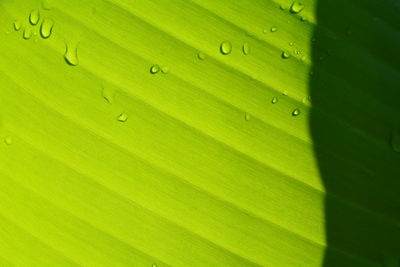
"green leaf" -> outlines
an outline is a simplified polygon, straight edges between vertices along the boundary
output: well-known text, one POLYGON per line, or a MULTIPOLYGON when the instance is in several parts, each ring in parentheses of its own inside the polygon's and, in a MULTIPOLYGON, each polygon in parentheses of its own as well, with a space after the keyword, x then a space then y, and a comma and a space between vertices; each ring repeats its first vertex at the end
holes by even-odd
POLYGON ((0 138, 4 141, 0 147, 0 265, 33 266, 378 266, 395 266, 400 257, 400 172, 399 133, 400 35, 399 4, 398 0, 303 0, 237 0, 45 0, 5 0, 0 2, 0 85, 0 138))

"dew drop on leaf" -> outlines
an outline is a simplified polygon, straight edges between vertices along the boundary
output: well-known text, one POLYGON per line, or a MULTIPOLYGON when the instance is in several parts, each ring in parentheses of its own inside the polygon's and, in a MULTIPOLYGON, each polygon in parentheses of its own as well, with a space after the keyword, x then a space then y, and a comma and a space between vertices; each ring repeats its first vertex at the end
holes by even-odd
POLYGON ((285 96, 289 95, 288 94, 288 91, 286 90, 285 90, 281 93, 285 96))
POLYGON ((15 31, 19 31, 21 28, 21 22, 17 20, 17 21, 14 22, 14 29, 15 31))
POLYGON ((248 55, 250 52, 250 47, 248 43, 244 43, 242 49, 242 51, 244 55, 248 55))
POLYGON ((4 141, 6 145, 11 145, 13 142, 12 138, 10 136, 6 136, 8 137, 5 137, 4 141))
POLYGON ((167 74, 169 72, 169 68, 166 66, 162 66, 161 68, 161 72, 165 74, 167 74))
POLYGON ((290 46, 294 46, 295 43, 294 42, 290 42, 289 44, 290 46))
POLYGON ((278 102, 278 98, 277 97, 273 97, 271 101, 272 104, 276 104, 278 102))
POLYGON ((128 115, 125 113, 121 113, 119 116, 118 114, 117 121, 122 122, 126 122, 128 118, 128 115))
POLYGON ((400 127, 393 130, 391 135, 390 142, 392 148, 395 152, 399 152, 400 154, 400 127))
POLYGON ((78 56, 77 51, 77 45, 74 45, 70 43, 66 45, 66 51, 64 55, 64 58, 68 65, 75 66, 79 64, 78 56))
POLYGON ((29 16, 29 20, 30 24, 35 25, 39 22, 40 18, 40 11, 37 9, 33 10, 32 10, 29 16))
POLYGON ((109 103, 111 104, 113 101, 116 93, 115 92, 115 91, 109 88, 105 87, 103 87, 102 90, 102 95, 105 100, 109 103))
POLYGON ((150 71, 151 74, 155 74, 159 72, 160 70, 160 69, 159 65, 155 64, 151 66, 150 71))
POLYGON ((232 44, 228 41, 223 41, 220 46, 220 51, 223 55, 227 55, 231 53, 232 49, 232 44))
POLYGON ((203 60, 207 57, 206 56, 204 53, 200 52, 198 52, 197 55, 198 59, 203 60))
POLYGON ((290 8, 290 12, 295 14, 299 13, 303 10, 305 6, 301 2, 297 1, 293 1, 293 2, 290 8))
POLYGON ((277 27, 276 26, 272 26, 274 27, 271 27, 270 31, 272 32, 276 32, 277 31, 277 27))
POLYGON ((252 116, 248 113, 245 113, 245 119, 246 121, 250 121, 251 117, 252 116))
POLYGON ((46 18, 42 21, 40 28, 40 33, 41 37, 45 39, 49 38, 52 32, 52 31, 54 24, 53 20, 46 18))
POLYGON ((287 59, 291 56, 290 55, 288 52, 284 51, 283 51, 281 55, 281 56, 283 59, 287 59))
POLYGON ((30 28, 26 27, 25 26, 23 33, 23 39, 28 40, 32 37, 32 30, 30 28))
POLYGON ((299 116, 300 114, 300 110, 296 108, 296 109, 293 110, 292 115, 293 116, 299 116))

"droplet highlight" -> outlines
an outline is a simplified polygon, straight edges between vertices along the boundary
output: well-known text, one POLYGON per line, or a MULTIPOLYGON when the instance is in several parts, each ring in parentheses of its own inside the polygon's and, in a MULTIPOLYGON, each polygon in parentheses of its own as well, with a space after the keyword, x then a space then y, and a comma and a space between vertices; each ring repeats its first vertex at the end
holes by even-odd
POLYGON ((17 21, 14 22, 13 27, 14 25, 14 30, 17 31, 19 31, 21 28, 21 22, 17 20, 17 21))
POLYGON ((391 135, 390 142, 392 149, 396 152, 400 153, 400 127, 393 130, 391 135))
POLYGON ((296 14, 301 12, 305 7, 306 6, 302 3, 298 1, 294 1, 291 6, 290 8, 290 12, 296 14))
POLYGON ((40 18, 40 11, 37 9, 33 10, 32 10, 29 16, 29 21, 31 25, 35 25, 39 22, 40 18))
POLYGON ((299 112, 301 111, 297 108, 293 110, 292 115, 293 116, 299 116, 301 112, 299 112))
POLYGON ((75 66, 79 64, 77 49, 77 44, 73 44, 71 43, 66 45, 66 51, 64 55, 64 58, 68 65, 75 66))
POLYGON ((155 64, 151 66, 150 71, 151 74, 155 74, 159 72, 160 70, 160 69, 159 65, 155 64))
POLYGON ((52 30, 54 25, 54 21, 51 19, 45 18, 42 22, 40 28, 40 34, 43 39, 46 39, 50 37, 52 33, 52 30))
POLYGON ((248 55, 250 52, 250 47, 248 43, 244 43, 242 49, 242 51, 244 55, 248 55))
POLYGON ((227 55, 231 53, 232 49, 232 45, 229 41, 225 41, 221 43, 220 47, 220 51, 223 55, 227 55))
POLYGON ((122 122, 126 122, 128 118, 128 115, 125 113, 121 113, 119 116, 118 114, 117 121, 122 122))

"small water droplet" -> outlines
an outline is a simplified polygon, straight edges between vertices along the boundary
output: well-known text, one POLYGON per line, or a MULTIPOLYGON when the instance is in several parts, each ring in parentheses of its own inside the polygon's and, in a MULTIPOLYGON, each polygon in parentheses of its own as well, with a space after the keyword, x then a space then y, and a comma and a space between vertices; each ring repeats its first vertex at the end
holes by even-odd
POLYGON ((220 46, 220 51, 223 55, 227 55, 231 53, 232 49, 232 44, 228 41, 223 41, 220 46))
POLYGON ((276 104, 278 102, 278 98, 277 97, 273 97, 271 101, 272 104, 276 104))
POLYGON ((23 33, 23 39, 28 40, 32 37, 32 32, 31 28, 25 27, 23 33))
POLYGON ((246 121, 250 121, 251 119, 251 115, 249 113, 245 113, 245 119, 246 121))
POLYGON ((400 154, 400 127, 398 128, 393 130, 391 136, 390 141, 392 149, 396 152, 399 152, 400 154))
POLYGON ((151 66, 150 71, 151 74, 155 74, 159 72, 160 70, 160 69, 159 65, 155 64, 151 66))
POLYGON ((197 55, 198 59, 203 60, 207 57, 206 56, 204 53, 200 52, 198 52, 197 55))
POLYGON ((79 64, 78 56, 77 51, 77 44, 75 45, 71 43, 67 44, 66 45, 66 51, 64 55, 64 58, 68 65, 75 66, 79 64))
POLYGON ((105 100, 109 103, 111 104, 113 102, 116 92, 113 90, 107 87, 103 87, 102 90, 102 95, 105 100))
POLYGON ((305 5, 298 1, 293 1, 293 2, 290 8, 290 12, 296 14, 301 12, 305 7, 305 5))
POLYGON ((296 108, 296 109, 293 110, 292 115, 293 116, 299 116, 301 112, 300 111, 300 110, 296 108))
POLYGON ((18 20, 14 22, 14 29, 15 31, 19 31, 21 28, 21 22, 18 20))
POLYGON ((49 38, 52 33, 52 31, 54 24, 53 20, 46 18, 42 21, 40 28, 40 33, 41 37, 45 39, 49 38))
POLYGON ((289 95, 288 94, 288 91, 286 90, 285 90, 281 93, 285 96, 289 95))
POLYGON ((152 264, 152 267, 157 267, 157 264, 153 263, 155 264, 152 264))
POLYGON ((305 17, 301 17, 300 19, 303 23, 304 22, 307 20, 305 17))
POLYGON ((126 122, 128 118, 128 115, 125 113, 121 113, 119 116, 118 114, 117 121, 122 122, 126 122))
POLYGON ((42 5, 43 9, 48 10, 50 10, 52 6, 51 4, 51 0, 43 0, 42 3, 42 5))
POLYGON ((290 42, 289 44, 290 46, 294 46, 296 44, 294 42, 290 42))
POLYGON ((287 59, 291 56, 290 55, 288 52, 284 51, 283 51, 281 55, 281 56, 283 59, 287 59))
POLYGON ((6 145, 11 145, 13 142, 12 138, 10 136, 6 136, 8 137, 5 137, 4 141, 6 145))
POLYGON ((250 47, 248 43, 244 43, 242 49, 244 55, 248 55, 250 52, 250 47))
POLYGON ((275 26, 274 26, 273 27, 272 26, 270 30, 271 32, 275 32, 279 29, 275 26))
POLYGON ((37 9, 33 10, 32 10, 29 16, 29 20, 30 24, 35 25, 39 22, 40 18, 40 11, 37 9))
POLYGON ((167 74, 169 72, 169 68, 166 66, 162 66, 161 68, 161 72, 165 74, 167 74))

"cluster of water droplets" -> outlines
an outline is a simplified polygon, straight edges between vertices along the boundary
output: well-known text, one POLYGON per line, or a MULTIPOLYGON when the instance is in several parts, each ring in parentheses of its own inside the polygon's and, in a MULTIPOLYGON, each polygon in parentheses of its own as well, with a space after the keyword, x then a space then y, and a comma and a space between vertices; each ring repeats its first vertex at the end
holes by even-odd
POLYGON ((19 20, 16 20, 13 25, 14 30, 18 32, 18 31, 22 30, 22 35, 23 39, 27 40, 31 39, 32 36, 37 35, 36 28, 40 23, 39 29, 39 33, 42 38, 45 39, 49 38, 51 35, 53 30, 54 22, 51 18, 46 17, 42 17, 41 13, 39 9, 35 9, 30 12, 30 13, 28 17, 28 23, 25 24, 19 20))

